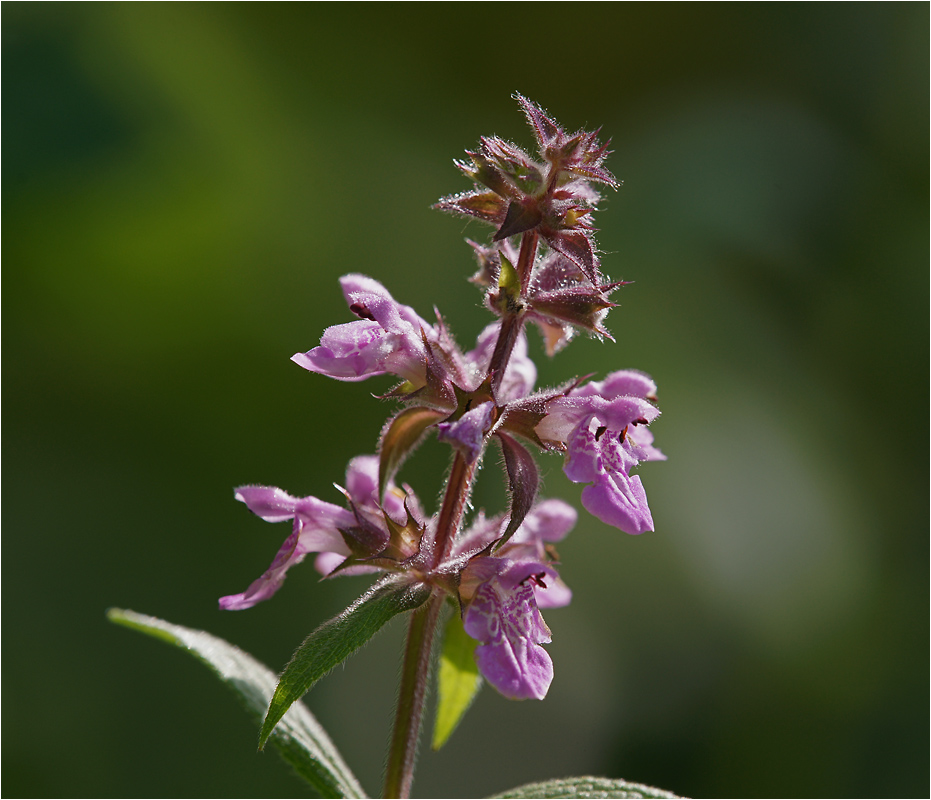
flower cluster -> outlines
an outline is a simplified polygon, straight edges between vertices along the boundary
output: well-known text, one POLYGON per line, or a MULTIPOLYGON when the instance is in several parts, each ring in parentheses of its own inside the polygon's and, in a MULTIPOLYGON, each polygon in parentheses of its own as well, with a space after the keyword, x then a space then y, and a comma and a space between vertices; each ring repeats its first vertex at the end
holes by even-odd
POLYGON ((222 609, 243 609, 269 598, 280 587, 288 569, 312 552, 323 575, 390 572, 454 599, 466 633, 479 643, 474 655, 481 673, 500 693, 513 698, 543 698, 553 677, 553 664, 543 646, 551 637, 539 609, 567 605, 572 594, 559 577, 555 544, 576 524, 576 511, 560 500, 537 498, 539 475, 531 449, 564 454, 564 472, 572 482, 585 484, 581 502, 597 519, 633 535, 654 529, 641 478, 632 472, 641 461, 664 459, 647 427, 658 417, 655 383, 645 374, 631 370, 614 371, 598 382, 577 379, 557 388, 535 390, 536 368, 528 355, 525 322, 538 326, 549 355, 564 347, 577 331, 611 338, 603 322, 613 304, 607 296, 623 283, 608 281, 602 274, 591 220, 598 197, 592 182, 617 188, 617 181, 602 165, 608 151, 591 132, 566 133, 540 106, 516 96, 535 135, 539 160, 498 137, 485 138, 457 167, 477 185, 472 190, 442 199, 436 207, 491 223, 496 230, 489 245, 470 242, 480 267, 472 279, 484 291, 486 304, 499 318, 479 334, 474 349, 462 351, 438 315, 432 324, 395 299, 377 280, 354 273, 340 279, 344 296, 355 320, 325 330, 318 346, 291 359, 309 371, 344 381, 357 381, 388 373, 401 380, 384 395, 402 405, 382 429, 377 455, 360 456, 349 462, 341 506, 313 497, 295 498, 277 488, 250 485, 236 490, 236 498, 267 522, 292 521, 292 531, 266 572, 242 593, 220 599, 222 609), (398 469, 417 443, 431 432, 451 446, 453 460, 446 492, 437 514, 427 515, 411 488, 393 483, 398 469), (508 512, 488 517, 481 511, 467 525, 463 517, 477 466, 491 442, 501 448, 510 497, 508 512))

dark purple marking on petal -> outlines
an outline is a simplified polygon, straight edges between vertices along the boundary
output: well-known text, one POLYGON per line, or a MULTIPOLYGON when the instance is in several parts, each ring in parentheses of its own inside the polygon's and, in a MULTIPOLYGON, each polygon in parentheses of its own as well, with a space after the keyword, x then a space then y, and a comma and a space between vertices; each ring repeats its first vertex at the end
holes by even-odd
POLYGON ((536 605, 533 586, 522 582, 511 590, 506 589, 497 578, 480 585, 462 617, 467 634, 482 643, 476 649, 476 662, 485 678, 502 694, 513 699, 542 699, 546 694, 553 677, 552 660, 539 643, 550 641, 550 633, 536 605))

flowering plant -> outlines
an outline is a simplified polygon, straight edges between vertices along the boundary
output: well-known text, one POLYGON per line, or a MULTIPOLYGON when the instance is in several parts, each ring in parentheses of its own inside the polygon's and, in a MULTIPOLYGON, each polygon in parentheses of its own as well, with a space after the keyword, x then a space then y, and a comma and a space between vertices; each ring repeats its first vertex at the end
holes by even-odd
MULTIPOLYGON (((561 350, 579 330, 611 339, 605 323, 613 292, 622 285, 603 276, 591 221, 599 197, 595 185, 617 188, 617 181, 603 164, 608 151, 593 132, 568 133, 537 104, 516 95, 535 137, 537 157, 498 137, 485 138, 456 165, 474 188, 439 200, 437 209, 481 220, 495 228, 489 244, 470 243, 479 267, 472 278, 496 319, 480 333, 472 350, 461 350, 438 313, 432 323, 397 301, 378 280, 354 273, 340 279, 352 321, 325 329, 319 345, 291 358, 300 368, 338 380, 355 382, 390 373, 400 381, 383 396, 400 404, 381 431, 375 454, 355 456, 348 463, 340 505, 312 496, 297 498, 274 486, 242 486, 234 497, 267 523, 290 522, 291 530, 266 571, 241 592, 220 598, 220 609, 241 611, 273 597, 290 569, 312 553, 316 570, 328 577, 371 573, 377 579, 355 603, 306 637, 278 679, 248 655, 210 635, 126 611, 110 610, 111 619, 186 646, 209 664, 262 720, 259 748, 270 741, 323 796, 363 796, 362 789, 323 730, 299 699, 327 672, 347 658, 395 616, 410 616, 394 729, 389 745, 384 796, 409 797, 435 645, 441 639, 434 749, 445 744, 484 680, 507 698, 543 700, 554 677, 554 665, 544 646, 552 637, 540 610, 567 605, 573 595, 559 576, 555 545, 573 529, 578 513, 563 500, 539 498, 539 472, 532 450, 563 455, 566 477, 583 485, 581 504, 602 522, 633 535, 654 529, 641 478, 633 472, 640 462, 664 459, 648 427, 658 416, 655 384, 647 374, 631 370, 612 371, 600 382, 578 377, 554 388, 535 389, 536 367, 528 355, 525 322, 538 327, 549 355, 561 350), (410 485, 395 483, 404 461, 424 438, 432 434, 451 447, 451 464, 437 513, 428 513, 410 485), (502 514, 466 516, 474 478, 488 447, 501 449, 510 505, 502 514)), ((657 789, 605 779, 579 778, 521 787, 506 796, 591 796, 591 792, 626 792, 625 796, 671 796, 657 789)))

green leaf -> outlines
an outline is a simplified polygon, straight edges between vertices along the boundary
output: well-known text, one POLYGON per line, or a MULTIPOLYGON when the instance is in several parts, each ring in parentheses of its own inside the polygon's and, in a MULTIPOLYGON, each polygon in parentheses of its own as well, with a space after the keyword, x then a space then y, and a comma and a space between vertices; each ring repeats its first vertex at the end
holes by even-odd
POLYGON ((347 658, 364 644, 395 615, 417 608, 427 600, 430 594, 430 588, 422 584, 399 583, 397 576, 388 576, 373 586, 342 613, 322 625, 310 634, 295 652, 282 674, 269 706, 260 734, 258 748, 262 749, 277 724, 291 705, 301 697, 324 675, 347 658))
MULTIPOLYGON (((107 616, 112 622, 141 632, 186 650, 205 664, 230 688, 257 722, 262 720, 277 680, 274 673, 247 653, 223 640, 205 632, 172 624, 160 619, 127 610, 112 608, 107 611, 107 616)), ((333 798, 365 797, 363 790, 322 727, 303 703, 295 704, 269 740, 301 777, 308 781, 321 796, 333 798)))
POLYGON ((497 798, 674 798, 678 796, 663 790, 641 784, 631 783, 618 779, 585 776, 580 777, 560 779, 525 785, 495 796, 497 798))
POLYGON ((439 669, 438 684, 438 702, 431 749, 439 750, 447 741, 468 709, 481 686, 481 678, 474 657, 475 648, 478 643, 465 632, 459 612, 452 615, 446 627, 439 669))
POLYGON ((381 437, 379 473, 380 491, 384 492, 387 483, 391 480, 405 458, 417 444, 428 427, 443 418, 446 414, 431 408, 423 407, 411 407, 402 411, 386 424, 381 437))

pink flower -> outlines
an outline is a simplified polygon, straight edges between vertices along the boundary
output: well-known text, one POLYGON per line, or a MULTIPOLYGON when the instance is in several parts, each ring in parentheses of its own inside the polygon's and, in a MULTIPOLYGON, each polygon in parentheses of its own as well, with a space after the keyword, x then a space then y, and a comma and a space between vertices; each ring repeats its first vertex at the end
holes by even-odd
POLYGON ((540 613, 534 595, 535 585, 545 586, 545 578, 556 574, 545 564, 482 556, 472 561, 463 576, 464 581, 475 580, 476 573, 484 578, 475 590, 463 614, 463 624, 468 635, 480 642, 475 652, 476 663, 484 677, 503 695, 512 699, 544 699, 553 677, 553 664, 549 655, 540 645, 551 641, 550 631, 540 613))
POLYGON ((487 520, 481 515, 465 533, 458 546, 458 552, 468 551, 473 554, 462 571, 459 583, 460 600, 464 603, 463 622, 467 634, 480 642, 475 655, 481 674, 500 692, 511 699, 544 698, 553 677, 553 662, 541 645, 550 641, 550 632, 538 609, 568 605, 572 593, 560 579, 550 560, 546 544, 561 540, 575 524, 577 514, 572 507, 560 500, 550 498, 535 505, 512 538, 494 555, 483 555, 489 546, 501 533, 502 518, 487 520))
MULTIPOLYGON (((307 370, 345 381, 358 381, 381 374, 395 374, 405 381, 392 392, 391 396, 417 401, 428 406, 453 411, 456 407, 456 390, 475 391, 485 378, 501 323, 491 323, 479 336, 475 349, 463 354, 439 318, 435 325, 428 324, 411 308, 397 302, 379 282, 360 274, 350 274, 339 279, 350 310, 360 319, 325 329, 320 345, 305 353, 296 353, 291 360, 307 370)), ((502 403, 522 397, 532 391, 537 370, 528 356, 526 338, 522 332, 516 342, 503 378, 497 391, 497 400, 502 403)))
POLYGON ((343 508, 312 497, 295 498, 278 488, 259 486, 246 486, 236 489, 235 498, 246 504, 252 512, 269 522, 293 520, 292 531, 279 550, 268 569, 242 593, 221 598, 219 602, 221 610, 240 610, 249 608, 271 597, 281 586, 290 567, 301 562, 309 552, 336 552, 348 556, 350 551, 338 529, 355 526, 355 519, 352 513, 343 508))
POLYGON ((496 415, 496 408, 494 402, 488 401, 476 406, 464 414, 457 420, 453 422, 442 422, 437 425, 437 439, 448 443, 463 453, 470 462, 476 461, 482 453, 487 435, 493 426, 496 415))
POLYGON ((653 436, 646 428, 660 413, 651 401, 656 398, 656 386, 648 376, 632 370, 613 372, 602 382, 588 383, 546 403, 547 416, 535 427, 541 439, 566 448, 567 454, 563 472, 574 482, 591 484, 582 491, 582 503, 587 510, 602 521, 631 534, 653 530, 653 520, 640 477, 629 474, 641 461, 664 460, 665 456, 652 445, 653 436))
MULTIPOLYGON (((277 487, 246 486, 236 489, 235 498, 244 503, 256 515, 269 522, 292 521, 292 531, 279 550, 268 569, 242 593, 219 598, 220 608, 224 610, 243 610, 269 598, 280 588, 290 567, 301 562, 308 553, 326 554, 317 566, 326 566, 328 572, 355 550, 381 550, 389 535, 377 501, 377 480, 378 461, 375 456, 360 456, 352 460, 347 468, 346 493, 353 511, 312 497, 295 498, 277 487)), ((397 491, 390 487, 385 496, 385 510, 393 517, 404 518, 404 504, 397 491)))
POLYGON ((411 307, 397 303, 380 282, 359 274, 349 274, 340 279, 344 295, 351 311, 360 319, 356 321, 330 327, 325 330, 320 345, 305 353, 296 353, 291 360, 308 370, 341 380, 356 381, 375 375, 389 373, 397 375, 419 387, 425 384, 427 354, 424 340, 434 341, 438 338, 435 329, 416 314, 411 307))

